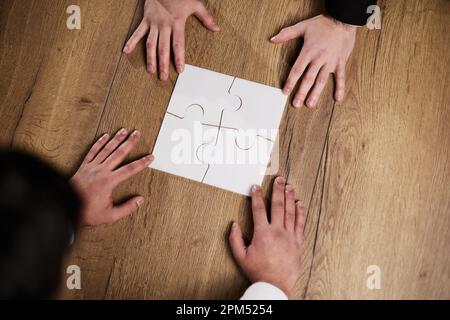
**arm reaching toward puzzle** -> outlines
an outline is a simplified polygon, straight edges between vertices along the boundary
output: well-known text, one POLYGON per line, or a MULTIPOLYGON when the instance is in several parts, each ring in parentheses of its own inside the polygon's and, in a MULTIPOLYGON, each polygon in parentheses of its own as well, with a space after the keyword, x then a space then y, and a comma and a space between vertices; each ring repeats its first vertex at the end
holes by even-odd
POLYGON ((191 15, 195 15, 203 24, 208 29, 214 32, 220 31, 220 29, 207 9, 201 0, 146 0, 144 8, 144 16, 142 21, 125 46, 124 53, 129 54, 134 50, 138 42, 148 33, 146 46, 147 50, 147 69, 149 73, 154 74, 159 69, 159 78, 164 81, 168 79, 171 48, 171 39, 174 53, 174 59, 177 72, 180 73, 184 70, 185 58, 185 25, 186 21, 191 15), (157 69, 157 59, 159 66, 157 69))
POLYGON ((233 223, 229 239, 233 256, 245 275, 253 284, 245 293, 242 299, 287 299, 291 292, 299 276, 300 270, 300 257, 305 219, 304 214, 304 208, 302 202, 295 200, 295 191, 291 185, 286 185, 284 178, 279 177, 274 181, 271 208, 271 218, 269 223, 261 188, 256 186, 252 189, 252 208, 254 224, 253 238, 249 246, 245 245, 241 228, 237 223, 233 223))
POLYGON ((112 223, 124 217, 129 215, 136 210, 142 205, 144 198, 140 196, 133 197, 124 203, 119 205, 113 205, 112 194, 113 190, 121 183, 148 167, 153 160, 153 156, 149 155, 124 166, 118 167, 126 157, 138 143, 140 139, 140 135, 139 131, 134 131, 129 137, 126 129, 121 129, 111 140, 107 133, 99 139, 92 147, 86 156, 77 172, 71 179, 71 182, 81 197, 83 204, 83 208, 81 214, 81 223, 84 225, 96 225, 108 223, 112 223))
POLYGON ((288 77, 283 90, 285 94, 290 94, 299 80, 300 84, 293 100, 293 105, 298 108, 304 104, 310 108, 315 107, 321 93, 324 88, 330 74, 334 74, 336 81, 336 86, 334 96, 336 101, 343 101, 345 89, 345 67, 354 46, 356 35, 356 26, 361 26, 365 24, 369 16, 366 11, 370 5, 376 4, 376 0, 326 0, 326 4, 328 15, 320 15, 283 29, 270 40, 277 45, 300 37, 304 39, 303 47, 288 77))

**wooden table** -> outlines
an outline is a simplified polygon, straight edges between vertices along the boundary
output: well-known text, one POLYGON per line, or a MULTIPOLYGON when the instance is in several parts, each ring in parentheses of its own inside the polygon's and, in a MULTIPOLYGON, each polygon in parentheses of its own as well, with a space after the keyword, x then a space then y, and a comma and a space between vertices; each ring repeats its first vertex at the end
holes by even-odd
MULTIPOLYGON (((316 110, 286 108, 280 130, 280 174, 287 177, 307 206, 306 240, 303 253, 301 274, 293 298, 317 299, 322 298, 450 298, 450 75, 450 7, 447 0, 379 0, 383 15, 382 30, 360 29, 356 46, 347 68, 347 98, 340 106, 332 100, 333 82, 329 82, 316 110), (367 268, 370 264, 379 266, 382 274, 380 291, 366 288, 367 268)), ((104 132, 113 132, 122 127, 141 130, 144 138, 132 158, 145 154, 152 149, 177 76, 172 67, 169 82, 163 83, 145 73, 144 44, 129 59, 121 53, 124 44, 142 17, 142 1, 78 0, 82 13, 82 30, 68 30, 66 9, 73 1, 47 1, 5 0, 0 3, 0 142, 2 146, 28 150, 40 155, 70 176, 93 141, 104 132)), ((145 205, 135 214, 111 226, 83 229, 77 236, 77 243, 64 265, 77 264, 82 268, 82 290, 62 290, 62 297, 103 299, 238 298, 248 284, 232 260, 227 241, 230 224, 235 219, 251 234, 249 202, 245 197, 159 172, 147 170, 119 187, 116 196, 118 200, 137 193, 146 197, 145 205)), ((217 34, 209 33, 192 17, 187 24, 187 63, 281 88, 301 46, 295 41, 281 47, 270 44, 268 39, 282 28, 322 11, 319 1, 299 0, 208 0, 207 5, 223 30, 217 34)), ((263 189, 269 192, 273 177, 266 177, 263 189)))

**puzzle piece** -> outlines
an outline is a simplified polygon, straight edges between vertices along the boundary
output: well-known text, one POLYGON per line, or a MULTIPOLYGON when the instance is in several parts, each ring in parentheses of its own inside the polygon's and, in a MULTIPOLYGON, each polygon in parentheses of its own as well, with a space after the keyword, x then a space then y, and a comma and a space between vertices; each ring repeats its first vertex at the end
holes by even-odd
POLYGON ((262 183, 276 138, 278 128, 287 98, 282 94, 281 90, 192 66, 186 65, 185 71, 179 76, 173 93, 153 152, 155 159, 151 167, 166 172, 249 196, 252 185, 262 183))
MULTIPOLYGON (((273 142, 276 140, 278 129, 287 99, 280 89, 271 87, 257 83, 237 78, 230 89, 230 93, 240 97, 243 101, 243 106, 235 112, 225 112, 222 119, 222 126, 227 127, 237 128, 240 133, 239 136, 251 137, 251 132, 254 132, 252 141, 255 142, 256 137, 262 137, 268 139, 273 142)), ((251 147, 251 145, 244 145, 240 144, 241 148, 251 147)))
POLYGON ((208 168, 201 182, 241 194, 250 195, 251 188, 254 184, 261 185, 264 177, 266 168, 269 161, 273 143, 266 139, 257 138, 254 145, 251 148, 243 149, 238 146, 237 141, 238 131, 231 129, 217 128, 217 131, 205 139, 204 143, 198 147, 196 154, 198 159, 204 164, 208 164, 208 168))
POLYGON ((166 113, 153 152, 155 159, 150 167, 152 168, 197 181, 201 181, 208 167, 207 165, 198 160, 195 153, 197 149, 203 142, 203 126, 201 122, 203 118, 204 110, 197 106, 192 106, 181 116, 166 113))
POLYGON ((192 66, 186 64, 184 72, 179 75, 177 82, 168 107, 167 112, 176 115, 181 116, 186 113, 186 109, 192 106, 200 106, 204 111, 202 123, 219 126, 222 116, 224 111, 234 112, 239 110, 242 106, 242 100, 239 96, 231 94, 229 92, 236 78, 234 77, 192 66))
MULTIPOLYGON (((243 150, 248 150, 255 146, 259 141, 261 139, 271 142, 272 144, 276 141, 265 137, 268 135, 266 130, 260 129, 257 130, 253 129, 244 130, 242 129, 235 129, 235 140, 237 147, 243 150)), ((270 135, 276 137, 276 132, 270 135)), ((227 126, 223 128, 228 128, 227 126)))

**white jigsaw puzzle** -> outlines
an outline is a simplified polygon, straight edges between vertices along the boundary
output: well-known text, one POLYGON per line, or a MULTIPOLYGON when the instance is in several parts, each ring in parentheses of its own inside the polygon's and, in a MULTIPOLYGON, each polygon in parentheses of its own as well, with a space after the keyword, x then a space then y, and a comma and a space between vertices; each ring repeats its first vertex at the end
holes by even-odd
POLYGON ((248 196, 253 184, 261 185, 269 162, 271 153, 277 137, 278 128, 283 114, 287 99, 280 89, 222 74, 190 65, 186 65, 185 70, 178 78, 153 151, 156 160, 149 167, 248 196))

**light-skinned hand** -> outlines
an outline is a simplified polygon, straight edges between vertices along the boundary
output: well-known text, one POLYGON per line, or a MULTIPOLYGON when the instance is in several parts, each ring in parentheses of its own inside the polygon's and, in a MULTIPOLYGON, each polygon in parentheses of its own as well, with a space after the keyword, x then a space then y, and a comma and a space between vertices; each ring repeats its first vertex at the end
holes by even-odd
POLYGON ((334 74, 336 81, 336 85, 334 97, 338 101, 343 101, 345 90, 345 69, 347 61, 354 47, 356 32, 356 27, 344 24, 332 18, 322 15, 300 22, 295 25, 283 29, 275 36, 270 40, 277 45, 300 37, 304 38, 304 43, 300 53, 292 69, 284 86, 283 92, 288 95, 292 92, 297 82, 300 81, 299 87, 294 97, 292 104, 298 108, 304 104, 310 108, 315 107, 329 77, 330 73, 334 74))
POLYGON ((113 223, 120 219, 129 215, 140 207, 144 203, 144 198, 140 196, 136 196, 119 205, 113 205, 112 192, 118 185, 149 166, 154 159, 151 154, 121 167, 121 163, 138 143, 140 139, 140 131, 135 131, 129 136, 126 129, 122 129, 112 138, 107 134, 103 135, 92 147, 88 153, 77 171, 70 181, 79 193, 82 199, 83 205, 81 220, 82 225, 96 225, 113 223))
POLYGON ((257 186, 253 187, 252 194, 252 208, 254 224, 253 238, 249 246, 245 244, 241 228, 237 223, 233 223, 230 234, 229 240, 233 256, 245 275, 252 283, 259 282, 267 282, 281 289, 289 296, 300 274, 300 256, 303 239, 303 232, 305 220, 303 202, 296 201, 294 188, 290 185, 286 185, 284 178, 279 177, 274 181, 271 208, 271 218, 269 223, 261 188, 257 186))
POLYGON ((145 0, 144 16, 142 21, 127 43, 123 50, 124 54, 129 54, 133 52, 138 42, 148 34, 146 43, 147 53, 147 70, 150 74, 154 74, 159 68, 159 78, 164 81, 168 79, 171 49, 173 46, 175 66, 178 73, 183 72, 185 64, 185 25, 188 18, 192 15, 196 16, 208 30, 215 32, 221 30, 215 22, 213 18, 201 0, 145 0), (157 59, 159 67, 157 69, 157 59))

